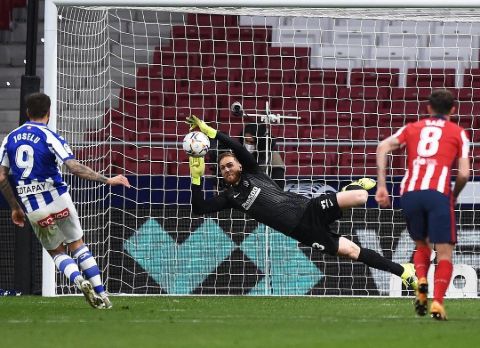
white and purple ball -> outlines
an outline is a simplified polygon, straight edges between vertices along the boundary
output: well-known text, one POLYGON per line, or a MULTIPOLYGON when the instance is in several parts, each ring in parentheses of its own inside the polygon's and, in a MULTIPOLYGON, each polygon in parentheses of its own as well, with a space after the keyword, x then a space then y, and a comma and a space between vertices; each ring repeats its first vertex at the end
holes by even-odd
POLYGON ((206 155, 210 147, 210 142, 208 137, 201 132, 195 131, 189 133, 184 137, 183 142, 183 148, 189 156, 196 157, 202 157, 206 155))

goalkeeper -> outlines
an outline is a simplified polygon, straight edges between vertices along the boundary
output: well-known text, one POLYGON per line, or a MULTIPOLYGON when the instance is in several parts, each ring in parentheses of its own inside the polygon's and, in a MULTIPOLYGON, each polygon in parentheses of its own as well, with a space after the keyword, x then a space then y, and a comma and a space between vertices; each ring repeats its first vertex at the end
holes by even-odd
POLYGON ((364 178, 347 185, 342 192, 323 195, 312 199, 290 192, 285 192, 266 174, 262 171, 252 155, 246 148, 225 134, 214 129, 195 116, 190 116, 187 120, 192 130, 197 127, 210 138, 215 138, 233 151, 223 153, 219 156, 218 163, 226 188, 215 197, 205 200, 201 187, 201 181, 205 168, 204 157, 190 157, 189 162, 192 181, 192 206, 194 214, 206 214, 232 208, 242 211, 250 217, 304 244, 332 255, 336 255, 362 262, 370 267, 393 273, 401 278, 405 285, 416 289, 417 281, 413 264, 401 265, 390 261, 371 249, 362 248, 350 240, 340 236, 329 229, 330 224, 341 218, 343 209, 365 204, 368 197, 367 191, 376 185, 372 179, 364 178))

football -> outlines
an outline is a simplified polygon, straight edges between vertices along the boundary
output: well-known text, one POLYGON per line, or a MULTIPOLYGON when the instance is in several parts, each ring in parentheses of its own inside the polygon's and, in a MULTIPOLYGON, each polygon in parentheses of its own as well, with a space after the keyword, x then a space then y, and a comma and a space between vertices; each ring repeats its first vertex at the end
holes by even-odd
POLYGON ((183 142, 183 148, 189 156, 198 157, 202 157, 206 155, 210 147, 210 142, 208 137, 201 132, 195 131, 189 133, 184 137, 183 142))

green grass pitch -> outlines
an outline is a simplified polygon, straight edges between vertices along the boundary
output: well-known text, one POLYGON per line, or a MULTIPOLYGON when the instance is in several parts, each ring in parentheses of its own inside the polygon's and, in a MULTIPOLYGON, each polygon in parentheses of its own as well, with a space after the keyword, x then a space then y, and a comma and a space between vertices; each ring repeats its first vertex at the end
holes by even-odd
POLYGON ((449 322, 438 322, 426 317, 416 317, 413 312, 412 299, 303 297, 295 298, 249 297, 111 297, 115 307, 110 310, 96 310, 89 308, 83 298, 77 297, 44 298, 27 296, 23 297, 0 297, 0 347, 83 347, 127 347, 131 348, 160 347, 315 347, 423 347, 478 347, 480 343, 480 302, 476 300, 447 300, 449 322))

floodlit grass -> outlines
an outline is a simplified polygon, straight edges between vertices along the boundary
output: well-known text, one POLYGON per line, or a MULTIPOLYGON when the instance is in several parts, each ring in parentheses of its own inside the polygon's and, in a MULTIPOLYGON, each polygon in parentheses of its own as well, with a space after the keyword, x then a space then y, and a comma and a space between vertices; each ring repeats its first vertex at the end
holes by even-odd
POLYGON ((449 318, 448 322, 438 322, 426 317, 416 317, 413 313, 412 299, 366 298, 337 298, 315 297, 306 298, 238 297, 112 297, 114 308, 110 310, 93 310, 79 297, 48 298, 23 296, 19 297, 0 297, 0 347, 132 347, 136 348, 155 347, 345 347, 353 348, 362 347, 478 347, 480 336, 480 302, 475 300, 450 300, 446 302, 449 318))

